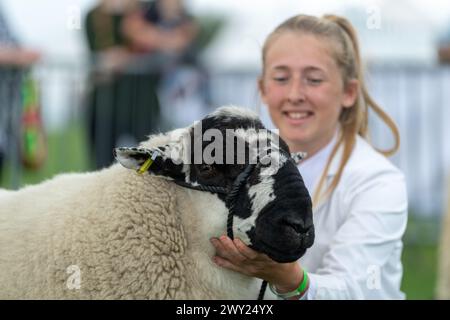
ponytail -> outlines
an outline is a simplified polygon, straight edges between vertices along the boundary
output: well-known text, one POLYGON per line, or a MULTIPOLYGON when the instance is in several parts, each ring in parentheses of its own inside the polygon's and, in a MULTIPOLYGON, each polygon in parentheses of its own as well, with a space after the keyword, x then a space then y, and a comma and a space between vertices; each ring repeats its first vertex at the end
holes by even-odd
POLYGON ((358 110, 361 114, 358 120, 357 133, 367 139, 368 131, 368 121, 369 107, 373 110, 390 129, 394 138, 394 145, 391 149, 385 150, 381 150, 375 147, 375 149, 386 156, 391 156, 399 149, 400 143, 400 138, 397 126, 391 118, 381 108, 370 95, 365 84, 362 60, 360 54, 359 43, 356 31, 349 21, 342 17, 334 15, 324 15, 323 19, 334 23, 339 26, 342 31, 344 31, 345 37, 350 41, 353 52, 352 56, 354 59, 354 74, 347 76, 352 76, 358 80, 360 88, 360 95, 358 103, 360 106, 358 110))

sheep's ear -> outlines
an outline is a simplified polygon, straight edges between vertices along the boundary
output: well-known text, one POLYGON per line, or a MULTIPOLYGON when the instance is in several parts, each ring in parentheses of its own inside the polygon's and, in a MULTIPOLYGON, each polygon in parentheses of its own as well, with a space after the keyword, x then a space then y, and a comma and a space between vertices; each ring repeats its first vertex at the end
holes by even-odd
POLYGON ((301 162, 305 157, 306 159, 307 153, 305 152, 293 152, 292 151, 291 156, 297 164, 301 162))
POLYGON ((190 147, 190 130, 187 128, 174 130, 168 133, 154 136, 148 141, 142 144, 138 147, 126 148, 128 147, 116 148, 114 151, 115 158, 125 167, 142 173, 147 172, 153 175, 165 177, 171 179, 183 181, 189 180, 190 147))
POLYGON ((170 151, 167 145, 149 149, 145 148, 128 148, 124 147, 115 149, 114 152, 115 157, 121 165, 129 169, 135 170, 141 174, 148 171, 151 174, 164 177, 175 180, 185 181, 189 171, 183 163, 178 163, 172 158, 166 155, 170 151))
POLYGON ((153 162, 158 155, 158 153, 144 148, 136 148, 134 147, 130 148, 124 147, 114 149, 114 155, 120 164, 126 168, 136 170, 138 171, 143 169, 144 164, 148 163, 149 159, 153 162))

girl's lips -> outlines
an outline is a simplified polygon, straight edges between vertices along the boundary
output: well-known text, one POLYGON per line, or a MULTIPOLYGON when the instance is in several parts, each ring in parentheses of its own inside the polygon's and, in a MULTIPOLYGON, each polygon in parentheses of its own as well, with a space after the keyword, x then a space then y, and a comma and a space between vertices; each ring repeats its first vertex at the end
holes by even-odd
POLYGON ((314 114, 313 112, 309 111, 287 111, 283 112, 284 117, 285 116, 289 123, 299 125, 297 124, 302 124, 308 121, 314 114))

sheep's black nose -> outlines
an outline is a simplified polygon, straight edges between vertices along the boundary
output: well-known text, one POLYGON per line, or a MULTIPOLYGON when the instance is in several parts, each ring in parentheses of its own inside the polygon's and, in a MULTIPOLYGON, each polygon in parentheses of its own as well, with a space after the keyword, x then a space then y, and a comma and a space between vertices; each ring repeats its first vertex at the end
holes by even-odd
POLYGON ((291 216, 288 215, 282 219, 282 221, 286 227, 294 229, 294 230, 300 238, 301 242, 301 247, 305 249, 311 247, 314 241, 315 234, 314 233, 314 227, 312 221, 307 223, 302 219, 293 215, 291 216))
POLYGON ((313 245, 315 236, 314 226, 312 224, 306 232, 300 234, 302 245, 303 248, 305 249, 309 248, 313 245))
POLYGON ((300 218, 293 215, 287 215, 282 219, 282 223, 294 229, 296 233, 297 233, 301 234, 306 232, 309 228, 311 226, 305 226, 305 221, 300 218))

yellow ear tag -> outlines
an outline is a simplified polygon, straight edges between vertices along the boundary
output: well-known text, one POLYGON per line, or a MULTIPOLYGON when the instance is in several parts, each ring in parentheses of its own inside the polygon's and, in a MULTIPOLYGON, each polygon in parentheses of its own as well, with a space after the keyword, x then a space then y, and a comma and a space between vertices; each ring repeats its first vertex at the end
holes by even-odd
POLYGON ((139 169, 138 168, 138 173, 141 174, 145 173, 150 167, 152 165, 158 154, 159 153, 155 152, 152 155, 152 157, 147 159, 139 169))

